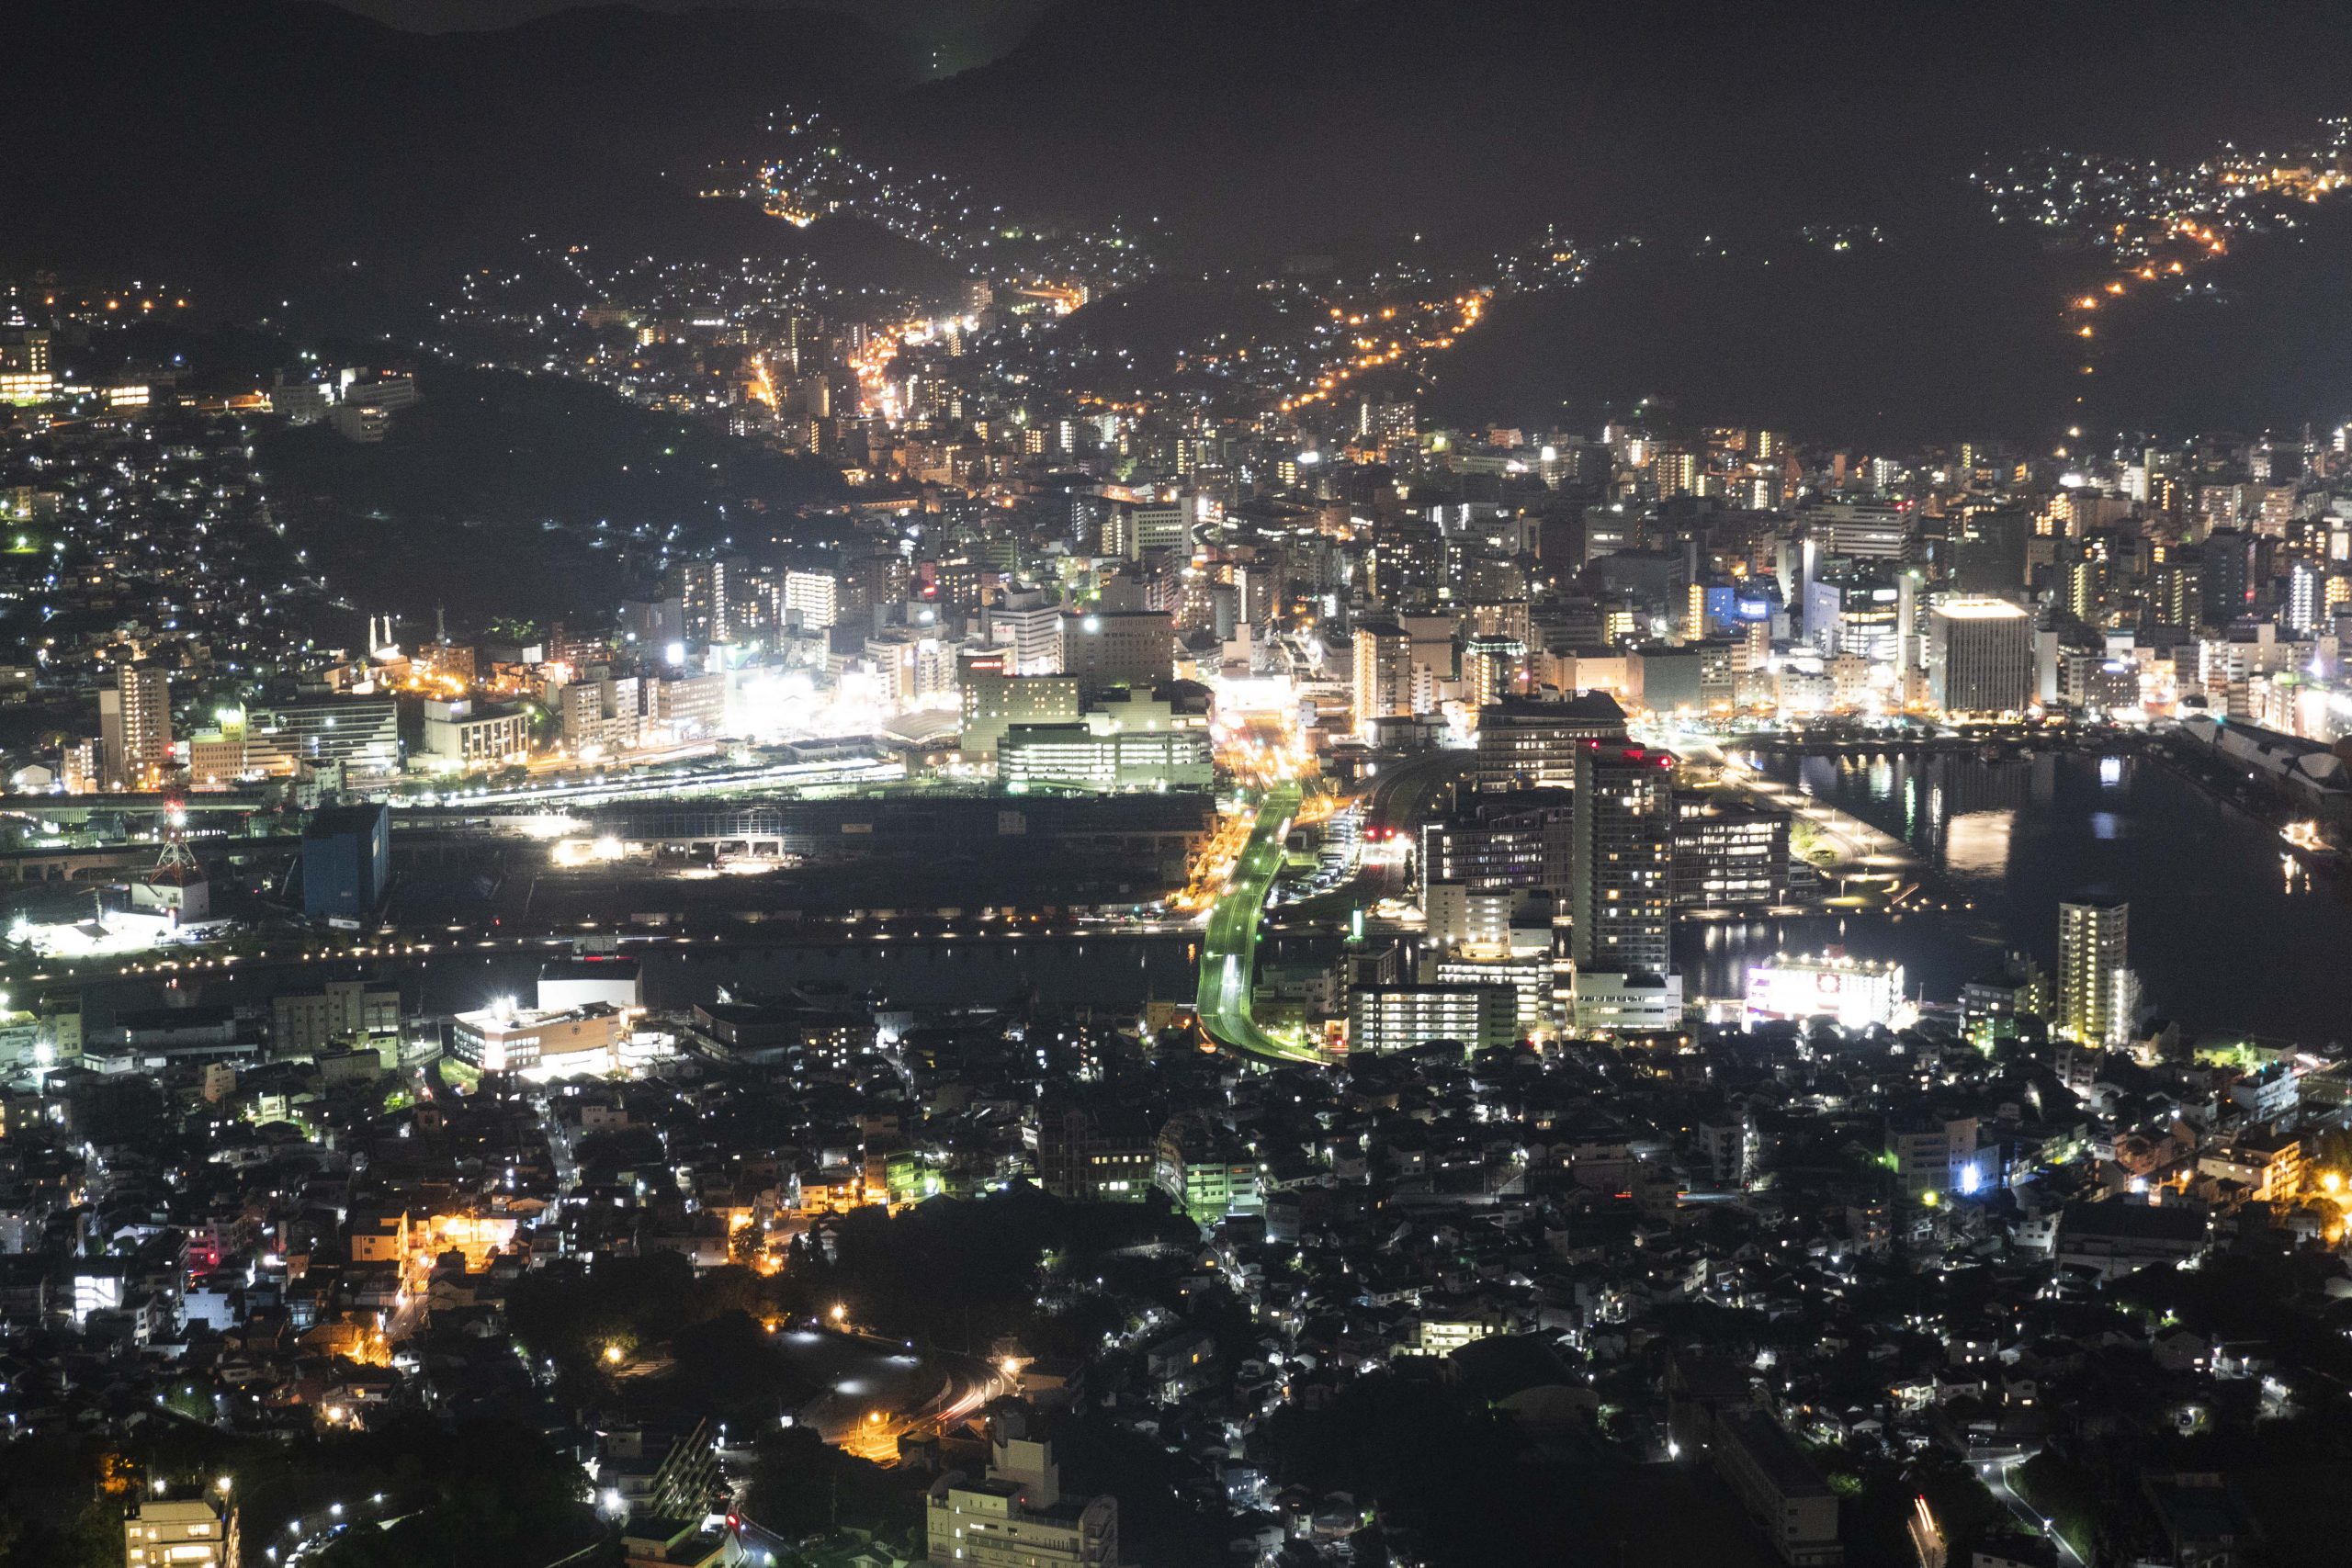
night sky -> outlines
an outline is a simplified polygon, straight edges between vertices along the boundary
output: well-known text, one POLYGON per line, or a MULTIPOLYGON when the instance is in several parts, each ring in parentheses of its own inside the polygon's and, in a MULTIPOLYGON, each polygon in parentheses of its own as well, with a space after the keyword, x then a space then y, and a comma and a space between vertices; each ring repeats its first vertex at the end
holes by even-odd
MULTIPOLYGON (((823 9, 858 17, 877 28, 922 41, 937 51, 936 64, 942 70, 965 69, 996 56, 1012 45, 1053 4, 1053 0, 730 0, 736 7, 754 9, 823 9)), ((499 28, 571 7, 576 0, 330 0, 333 4, 402 28, 424 32, 499 28)), ((696 0, 631 0, 641 8, 659 11, 697 8, 696 0)))

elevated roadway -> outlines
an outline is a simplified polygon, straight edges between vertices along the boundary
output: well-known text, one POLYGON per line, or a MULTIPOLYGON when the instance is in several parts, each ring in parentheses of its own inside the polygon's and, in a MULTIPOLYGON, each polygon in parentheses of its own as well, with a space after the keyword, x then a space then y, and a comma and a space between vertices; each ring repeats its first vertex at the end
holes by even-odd
POLYGON ((1270 789, 1260 800, 1253 829, 1238 859, 1226 889, 1211 908, 1201 947, 1196 1008, 1205 1032, 1221 1045, 1272 1061, 1308 1062, 1320 1059, 1312 1048, 1283 1043, 1267 1034, 1256 1022, 1252 1004, 1252 986, 1261 924, 1266 900, 1283 863, 1284 837, 1299 811, 1303 795, 1295 784, 1270 789))

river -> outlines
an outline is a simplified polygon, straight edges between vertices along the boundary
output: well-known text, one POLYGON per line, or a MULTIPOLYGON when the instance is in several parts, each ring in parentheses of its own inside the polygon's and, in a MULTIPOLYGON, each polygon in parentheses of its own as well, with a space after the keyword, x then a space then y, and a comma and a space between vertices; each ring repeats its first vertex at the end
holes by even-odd
POLYGON ((1952 908, 1684 925, 1676 941, 1689 994, 1736 995, 1747 966, 1778 949, 1811 951, 1836 942, 1858 956, 1902 961, 1914 993, 1948 1000, 2010 946, 2054 961, 2058 903, 2086 892, 2120 896, 2131 901, 2131 957, 2148 1007, 2199 1032, 2254 1033, 2315 1044, 2352 1035, 2352 906, 2328 880, 2311 880, 2285 856, 2276 832, 2151 758, 2047 753, 1988 761, 1972 754, 1824 756, 1755 753, 1747 760, 1759 771, 1904 839, 1930 866, 1921 901, 1952 908))

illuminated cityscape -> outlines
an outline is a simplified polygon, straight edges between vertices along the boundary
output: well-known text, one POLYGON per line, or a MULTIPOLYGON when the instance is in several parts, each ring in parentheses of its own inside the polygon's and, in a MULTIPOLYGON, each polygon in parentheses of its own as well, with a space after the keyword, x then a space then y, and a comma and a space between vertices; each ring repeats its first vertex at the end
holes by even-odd
POLYGON ((85 113, 163 101, 218 61, 176 142, 142 106, 70 158, 11 153, 0 315, 0 1568, 2280 1568, 2343 1560, 2336 1472, 2352 1461, 2352 111, 2324 26, 2278 27, 2275 84, 2209 81, 2187 24, 2006 19, 1953 40, 1866 6, 1801 28, 1629 17, 1604 40, 1531 7, 1160 15, 1094 3, 789 8, 265 0, 184 16, 121 0, 122 59, 80 17, 39 22, 30 58, 104 57, 85 113), (1883 102, 1774 108, 1756 86, 1821 78, 1817 38, 1858 37, 1855 73, 1935 124, 1885 127, 1883 102), (1955 83, 1989 123, 1951 132, 1955 83))

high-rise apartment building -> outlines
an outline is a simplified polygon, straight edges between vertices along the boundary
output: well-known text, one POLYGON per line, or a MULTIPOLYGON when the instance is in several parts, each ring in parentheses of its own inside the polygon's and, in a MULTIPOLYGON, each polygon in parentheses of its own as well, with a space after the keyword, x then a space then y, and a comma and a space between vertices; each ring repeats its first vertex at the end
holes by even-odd
POLYGON ((1359 440, 1374 445, 1385 445, 1392 442, 1409 442, 1417 433, 1417 407, 1409 401, 1375 401, 1368 400, 1359 405, 1356 434, 1359 440))
POLYGON ((1368 621, 1356 626, 1353 636, 1353 728, 1358 736, 1369 736, 1374 720, 1409 714, 1413 711, 1413 666, 1411 639, 1405 630, 1393 621, 1368 621))
POLYGON ((1589 740, 1577 757, 1575 784, 1572 956, 1580 972, 1667 974, 1671 966, 1670 944, 1674 759, 1671 753, 1634 744, 1589 740))
POLYGON ((795 568, 786 571, 784 581, 782 602, 787 618, 804 631, 832 627, 842 617, 842 585, 837 574, 828 570, 812 570, 795 568))
POLYGON ((129 663, 118 668, 116 686, 100 692, 101 748, 106 787, 117 790, 157 788, 170 766, 172 739, 169 705, 168 674, 162 668, 145 663, 129 663))
POLYGON ((2058 1033, 2084 1044, 2111 1047, 2129 1043, 2137 1003, 2136 979, 2128 966, 2129 905, 2119 898, 2061 903, 2059 912, 2058 1033))

